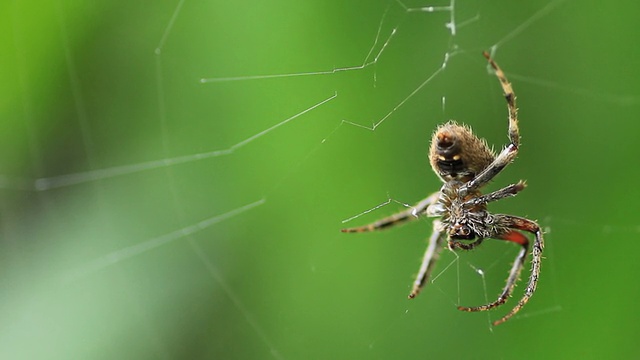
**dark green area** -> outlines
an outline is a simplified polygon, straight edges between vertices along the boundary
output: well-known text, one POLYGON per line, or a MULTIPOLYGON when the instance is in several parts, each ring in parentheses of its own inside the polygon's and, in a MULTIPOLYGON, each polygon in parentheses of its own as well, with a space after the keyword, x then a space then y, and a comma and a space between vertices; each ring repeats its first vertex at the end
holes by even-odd
POLYGON ((455 1, 456 36, 445 27, 451 12, 405 12, 397 2, 288 1, 250 2, 185 1, 177 12, 178 0, 144 3, 59 0, 45 3, 13 1, 0 5, 0 228, 0 357, 10 359, 128 358, 305 359, 474 358, 499 359, 638 358, 640 351, 632 338, 640 332, 637 308, 640 242, 639 201, 640 76, 637 19, 640 7, 633 2, 530 1, 526 2, 455 1), (506 313, 522 293, 528 270, 506 306, 489 313, 461 313, 455 305, 479 305, 499 294, 518 247, 492 240, 469 253, 443 253, 434 279, 415 301, 406 299, 432 226, 428 219, 377 234, 341 234, 340 227, 361 225, 402 209, 395 202, 342 225, 342 221, 391 199, 413 204, 441 186, 427 164, 428 141, 435 126, 451 118, 468 124, 498 150, 507 140, 506 107, 497 78, 489 73, 481 52, 496 44, 495 58, 513 83, 520 110, 522 146, 518 159, 489 186, 491 190, 526 178, 529 187, 517 197, 494 204, 491 210, 535 218, 545 230, 546 249, 537 293, 516 318, 494 329, 489 324, 506 313), (362 65, 388 8, 371 61, 396 26, 397 30, 374 66, 327 74, 201 83, 199 79, 319 72, 362 65), (90 181, 49 189, 45 185, 93 177, 90 181), (285 123, 287 119, 338 93, 334 99, 285 123), (152 169, 115 176, 125 165, 152 169), (374 132, 341 121, 369 126, 384 119, 374 132), (282 125, 257 138, 242 142, 277 124, 282 125), (193 155, 232 150, 198 159, 193 155), (256 206, 236 214, 234 210, 250 204, 256 206), (186 156, 191 162, 169 163, 186 156), (447 67, 439 71, 448 52, 447 67))

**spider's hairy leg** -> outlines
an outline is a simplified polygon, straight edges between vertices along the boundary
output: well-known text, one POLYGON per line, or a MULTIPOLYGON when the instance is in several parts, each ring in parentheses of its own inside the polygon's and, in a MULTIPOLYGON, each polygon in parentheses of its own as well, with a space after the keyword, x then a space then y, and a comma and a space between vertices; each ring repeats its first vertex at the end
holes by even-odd
POLYGON ((434 220, 433 225, 433 232, 429 240, 429 243, 424 255, 420 269, 415 281, 411 292, 408 296, 409 300, 416 297, 424 286, 429 278, 435 264, 439 257, 440 253, 443 248, 443 244, 445 239, 444 233, 441 229, 441 224, 439 220, 434 220))
POLYGON ((496 301, 488 304, 475 307, 470 307, 458 306, 458 310, 471 312, 476 311, 482 311, 489 310, 505 303, 510 296, 521 272, 528 251, 529 241, 522 233, 512 230, 496 238, 499 239, 514 242, 522 246, 522 247, 515 260, 511 269, 505 286, 502 292, 496 301))
POLYGON ((377 221, 373 223, 358 227, 341 229, 342 232, 364 232, 380 230, 412 220, 416 219, 426 211, 427 207, 435 202, 438 198, 440 194, 439 192, 435 192, 426 198, 417 203, 416 205, 403 211, 377 221))
POLYGON ((491 58, 487 52, 482 53, 494 69, 503 89, 505 98, 508 106, 509 134, 510 143, 506 146, 490 165, 465 185, 465 191, 472 191, 480 188, 490 181, 509 164, 515 159, 519 148, 520 142, 517 113, 516 101, 516 97, 511 85, 507 79, 504 73, 498 65, 491 58))
POLYGON ((532 251, 532 268, 527 287, 523 296, 513 309, 503 317, 493 323, 494 326, 501 324, 508 320, 518 312, 529 300, 535 291, 539 277, 542 256, 542 252, 544 247, 544 243, 541 229, 537 223, 529 219, 513 216, 505 216, 504 216, 506 220, 510 221, 510 227, 512 228, 529 232, 535 235, 535 238, 532 251))
POLYGON ((514 144, 510 144, 501 151, 501 152, 491 164, 470 181, 461 187, 461 192, 468 192, 476 190, 487 184, 490 181, 508 165, 515 159, 518 149, 514 144))
POLYGON ((494 60, 490 56, 486 51, 482 53, 494 70, 497 77, 498 78, 503 89, 504 95, 508 105, 509 123, 509 137, 512 144, 519 146, 519 133, 517 113, 516 100, 515 94, 511 85, 503 71, 494 60))
POLYGON ((514 196, 521 191, 526 187, 526 183, 522 180, 517 183, 509 185, 503 188, 487 194, 478 197, 474 197, 469 200, 465 202, 465 205, 474 206, 486 204, 490 202, 496 201, 504 198, 514 196))
POLYGON ((535 239, 532 252, 533 256, 531 273, 527 287, 523 296, 516 306, 506 315, 492 324, 495 326, 504 323, 518 312, 528 301, 535 291, 539 276, 543 244, 542 233, 537 223, 527 219, 519 217, 507 215, 495 215, 510 228, 514 230, 508 232, 497 238, 503 240, 511 241, 523 246, 515 260, 504 288, 497 300, 489 304, 476 307, 467 307, 459 306, 458 309, 464 311, 482 311, 491 309, 505 303, 510 296, 517 281, 524 264, 525 259, 528 252, 529 241, 523 234, 515 230, 522 230, 535 234, 535 239))

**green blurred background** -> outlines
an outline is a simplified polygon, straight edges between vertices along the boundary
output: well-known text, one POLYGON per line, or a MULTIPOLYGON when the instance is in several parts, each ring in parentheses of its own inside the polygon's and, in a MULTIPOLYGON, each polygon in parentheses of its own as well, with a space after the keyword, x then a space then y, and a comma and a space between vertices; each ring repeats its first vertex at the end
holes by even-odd
MULTIPOLYGON (((633 2, 527 1, 455 1, 455 37, 446 26, 452 12, 407 12, 395 1, 209 1, 103 2, 60 0, 48 2, 12 1, 0 4, 0 119, 0 229, 0 357, 8 359, 158 359, 548 358, 638 358, 640 351, 634 340, 640 329, 637 305, 640 244, 638 168, 640 121, 640 51, 637 22, 640 6, 633 2), (443 253, 435 279, 415 301, 406 298, 432 226, 428 220, 376 234, 341 234, 340 227, 363 224, 402 209, 394 202, 345 224, 341 222, 390 199, 412 204, 441 186, 427 163, 428 140, 436 125, 452 118, 466 123, 498 149, 506 142, 506 108, 497 79, 488 72, 481 51, 496 45, 495 58, 511 79, 518 97, 523 145, 518 160, 498 177, 490 189, 525 178, 530 186, 516 198, 495 204, 491 209, 537 219, 545 230, 546 250, 537 293, 517 317, 496 328, 489 326, 515 303, 490 313, 461 313, 455 305, 478 305, 497 296, 518 248, 494 240, 467 254, 443 253), (374 66, 332 74, 200 83, 203 78, 318 72, 361 65, 371 48, 386 10, 374 56, 395 27, 397 31, 374 66), (338 93, 336 98, 225 154, 199 159, 193 155, 225 150, 338 93), (53 188, 35 187, 74 173, 91 181, 53 188), (368 127, 402 103, 374 132, 343 123, 343 119, 368 127), (114 176, 118 166, 133 165, 137 169, 168 160, 148 170, 114 176), (183 156, 190 160, 179 164, 168 161, 183 156), (452 54, 442 72, 446 52, 452 54)), ((404 1, 408 7, 450 4, 404 1)))

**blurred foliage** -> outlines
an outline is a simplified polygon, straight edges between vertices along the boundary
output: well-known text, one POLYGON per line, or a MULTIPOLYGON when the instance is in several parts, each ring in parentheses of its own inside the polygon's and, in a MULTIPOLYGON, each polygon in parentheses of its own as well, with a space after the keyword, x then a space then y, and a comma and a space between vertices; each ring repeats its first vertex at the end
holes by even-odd
MULTIPOLYGON (((640 87, 640 49, 636 44, 638 5, 630 1, 589 3, 574 1, 455 1, 456 36, 446 26, 451 12, 405 12, 398 2, 291 1, 247 2, 160 1, 152 3, 61 0, 50 2, 8 1, 0 5, 1 46, 0 221, 1 358, 128 358, 319 359, 388 358, 635 358, 640 352, 629 338, 640 331, 635 302, 640 293, 636 284, 639 223, 636 215, 640 194, 633 181, 638 178, 640 87), (452 118, 468 124, 498 149, 506 142, 506 108, 497 79, 488 72, 481 52, 495 45, 495 58, 511 79, 518 97, 523 145, 518 160, 498 177, 490 189, 525 178, 530 186, 516 198, 497 203, 491 209, 537 219, 546 231, 545 259, 537 293, 516 319, 493 329, 489 324, 512 306, 487 313, 461 313, 454 306, 481 304, 499 293, 517 248, 492 240, 470 253, 443 253, 435 278, 415 301, 405 300, 432 225, 427 220, 382 233, 341 235, 342 221, 390 199, 413 204, 440 187, 426 160, 429 137, 436 125, 452 118), (70 173, 92 180, 39 191, 35 186, 70 173), (373 66, 328 74, 332 69, 361 66, 380 30, 370 61, 379 53, 393 28, 397 30, 373 66), (202 79, 309 72, 324 74, 201 83, 202 79), (142 169, 152 162, 185 157, 191 161, 115 176, 122 165, 142 169), (284 121, 336 94, 336 98, 290 121, 284 121), (343 120, 367 126, 384 119, 374 132, 350 125, 343 120), (232 150, 219 156, 195 157, 218 150, 232 150), (282 125, 259 137, 242 142, 277 124, 282 125), (233 213, 249 203, 257 206, 233 213)), ((348 223, 357 226, 401 209, 393 202, 348 223)), ((426 5, 412 0, 409 7, 426 5)))

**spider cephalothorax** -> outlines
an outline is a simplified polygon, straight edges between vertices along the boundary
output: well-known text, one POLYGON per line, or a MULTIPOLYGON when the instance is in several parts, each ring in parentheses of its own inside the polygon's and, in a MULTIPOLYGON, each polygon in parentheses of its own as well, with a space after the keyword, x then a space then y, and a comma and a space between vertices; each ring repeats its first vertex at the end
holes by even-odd
POLYGON ((459 310, 468 311, 488 310, 505 303, 510 296, 522 269, 529 250, 529 239, 519 231, 525 231, 534 235, 532 254, 532 269, 524 295, 512 310, 493 324, 497 325, 506 321, 518 312, 528 301, 535 291, 539 275, 543 245, 542 231, 536 222, 517 216, 489 213, 487 203, 515 195, 525 188, 525 183, 521 181, 484 195, 479 190, 515 159, 519 148, 519 133, 515 95, 503 72, 488 54, 484 54, 500 80, 508 107, 508 131, 510 142, 496 157, 484 140, 474 135, 469 127, 450 121, 438 127, 432 138, 429 157, 432 168, 444 183, 440 190, 419 202, 414 207, 367 225, 341 230, 345 232, 363 232, 383 229, 423 216, 441 218, 434 221, 434 228, 418 274, 408 298, 415 298, 428 279, 445 241, 451 250, 460 249, 469 250, 479 245, 487 238, 510 241, 521 246, 501 294, 494 302, 476 307, 457 306, 459 310))
POLYGON ((479 191, 475 191, 462 196, 459 190, 464 183, 456 180, 451 180, 443 185, 440 191, 440 195, 436 202, 427 208, 427 215, 431 217, 440 216, 441 231, 446 232, 450 239, 455 240, 472 240, 478 238, 485 238, 506 232, 506 228, 502 227, 494 216, 487 211, 487 207, 485 203, 476 204, 474 200, 481 195, 479 191))

